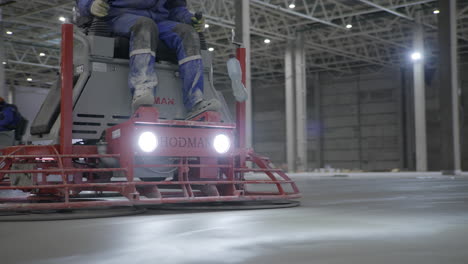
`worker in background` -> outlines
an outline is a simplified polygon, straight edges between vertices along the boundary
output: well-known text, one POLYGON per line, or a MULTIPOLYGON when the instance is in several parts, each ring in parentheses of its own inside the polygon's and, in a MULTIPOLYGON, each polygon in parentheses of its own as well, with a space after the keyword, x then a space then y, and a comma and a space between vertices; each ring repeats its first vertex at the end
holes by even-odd
POLYGON ((15 145, 15 140, 20 141, 25 132, 25 129, 27 125, 27 121, 22 116, 15 105, 6 103, 5 99, 0 96, 0 147, 5 147, 15 145))
POLYGON ((220 107, 219 101, 215 100, 207 101, 203 99, 204 86, 202 58, 200 52, 200 43, 197 31, 201 32, 204 28, 204 18, 198 18, 188 11, 185 0, 77 0, 80 16, 93 16, 107 21, 114 34, 130 38, 130 64, 129 85, 133 95, 132 107, 135 112, 140 106, 154 105, 154 91, 158 84, 158 80, 155 70, 155 60, 158 38, 170 48, 176 50, 183 86, 183 96, 184 104, 191 117, 206 111, 217 111, 220 107))

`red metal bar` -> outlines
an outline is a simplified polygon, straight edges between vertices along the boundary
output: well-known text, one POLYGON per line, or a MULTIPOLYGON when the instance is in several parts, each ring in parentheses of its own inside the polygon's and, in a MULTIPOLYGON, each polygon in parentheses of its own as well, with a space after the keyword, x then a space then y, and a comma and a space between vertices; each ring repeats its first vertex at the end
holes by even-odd
POLYGON ((58 189, 69 188, 71 189, 78 188, 82 189, 87 188, 104 188, 102 189, 120 187, 120 188, 128 186, 177 186, 190 184, 191 185, 217 185, 240 184, 265 185, 280 184, 287 185, 295 182, 291 180, 287 181, 279 180, 274 181, 262 180, 240 180, 238 181, 179 181, 171 182, 173 181, 151 182, 122 182, 100 183, 93 183, 71 184, 40 185, 30 186, 0 186, 0 190, 24 190, 33 188, 36 189, 58 189))
POLYGON ((81 155, 79 154, 59 155, 59 156, 51 154, 47 154, 41 155, 42 154, 39 154, 35 155, 16 155, 0 156, 1 159, 16 159, 37 158, 66 158, 119 158, 121 154, 85 154, 81 155))
POLYGON ((187 121, 167 120, 159 120, 156 122, 147 122, 135 121, 134 124, 137 125, 143 125, 147 126, 149 125, 168 126, 168 127, 175 126, 183 126, 197 128, 220 128, 233 129, 234 125, 228 123, 212 122, 187 121))
POLYGON ((152 205, 168 203, 200 203, 207 202, 240 201, 260 201, 269 200, 288 199, 293 199, 300 198, 300 195, 263 195, 257 196, 245 196, 241 197, 235 196, 213 197, 193 197, 189 199, 183 198, 161 198, 140 200, 136 201, 120 200, 108 201, 110 200, 84 202, 56 203, 39 203, 15 204, 0 205, 0 211, 13 210, 23 211, 32 210, 36 210, 69 209, 73 209, 97 207, 120 206, 145 205, 152 205))
MULTIPOLYGON (((231 165, 207 164, 198 164, 200 165, 194 164, 190 164, 186 166, 189 168, 232 168, 232 166, 231 165)), ((178 167, 181 165, 169 164, 162 164, 164 165, 158 164, 152 164, 154 165, 148 164, 142 164, 140 165, 135 165, 135 168, 169 168, 178 167)))
POLYGON ((70 169, 57 169, 29 170, 2 170, 1 173, 10 174, 34 173, 54 174, 67 173, 78 173, 89 172, 93 172, 97 173, 102 172, 127 171, 127 169, 125 168, 89 168, 81 169, 77 168, 74 168, 70 169))
POLYGON ((266 172, 264 173, 269 172, 282 172, 282 169, 252 169, 247 168, 243 169, 236 169, 233 171, 240 172, 255 172, 257 173, 266 172))
MULTIPOLYGON (((60 139, 60 154, 72 154, 72 120, 73 102, 72 98, 73 80, 73 24, 63 24, 62 27, 61 59, 61 116, 60 139)), ((66 166, 72 163, 69 159, 65 164, 66 166)))

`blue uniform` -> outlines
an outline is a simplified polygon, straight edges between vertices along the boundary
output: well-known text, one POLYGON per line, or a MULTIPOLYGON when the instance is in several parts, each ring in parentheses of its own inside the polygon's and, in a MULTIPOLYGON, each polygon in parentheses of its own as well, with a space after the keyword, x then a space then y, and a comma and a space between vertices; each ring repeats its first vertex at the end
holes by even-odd
POLYGON ((21 120, 21 116, 18 112, 15 106, 4 103, 0 103, 0 132, 3 131, 8 131, 15 130, 19 124, 21 120))
MULTIPOLYGON (((131 90, 155 88, 157 84, 157 76, 155 70, 155 56, 158 36, 170 49, 175 49, 178 58, 181 76, 183 83, 184 105, 189 110, 197 103, 203 99, 203 67, 200 52, 198 35, 191 25, 193 15, 186 9, 186 0, 115 0, 110 2, 109 15, 104 18, 109 24, 114 34, 130 38, 130 68, 129 85, 131 90)), ((78 0, 78 6, 81 16, 92 16, 89 10, 94 0, 78 0)))

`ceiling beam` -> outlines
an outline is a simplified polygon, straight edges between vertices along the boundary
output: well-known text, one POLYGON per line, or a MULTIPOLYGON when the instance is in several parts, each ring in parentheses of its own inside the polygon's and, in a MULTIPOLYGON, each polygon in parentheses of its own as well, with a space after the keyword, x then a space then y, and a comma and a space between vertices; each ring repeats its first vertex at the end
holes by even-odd
POLYGON ((321 19, 294 11, 282 7, 278 5, 274 5, 263 1, 257 0, 250 0, 250 2, 254 4, 254 5, 267 7, 271 9, 277 10, 282 12, 288 14, 303 18, 304 19, 316 22, 333 27, 344 29, 345 29, 343 26, 321 19))
POLYGON ((393 10, 380 5, 367 0, 357 0, 365 4, 386 12, 402 18, 404 18, 411 21, 414 21, 414 18, 410 17, 406 15, 393 10))

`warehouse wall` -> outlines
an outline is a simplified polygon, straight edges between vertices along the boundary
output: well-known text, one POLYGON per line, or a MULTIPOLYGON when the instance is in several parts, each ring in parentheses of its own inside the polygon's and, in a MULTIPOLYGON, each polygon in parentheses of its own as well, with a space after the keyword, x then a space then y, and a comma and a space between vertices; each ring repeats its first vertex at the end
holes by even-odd
MULTIPOLYGON (((286 161, 286 143, 285 111, 284 84, 276 81, 274 82, 266 80, 265 82, 259 82, 255 81, 252 83, 253 117, 253 142, 255 151, 260 154, 268 156, 277 167, 287 168, 286 161)), ((232 94, 230 84, 215 84, 216 88, 221 91, 230 109, 234 122, 235 120, 235 99, 232 94)))
MULTIPOLYGON (((356 76, 339 78, 328 75, 321 75, 319 84, 320 108, 315 105, 316 87, 314 79, 308 79, 308 111, 309 165, 310 169, 328 166, 343 169, 358 169, 374 171, 389 170, 401 167, 401 141, 400 108, 399 95, 401 87, 400 72, 396 70, 380 74, 356 76), (318 139, 322 140, 322 146, 318 150, 317 143, 318 139), (321 112, 319 121, 316 115, 317 111, 321 112), (319 164, 320 156, 324 160, 319 164)), ((254 146, 257 152, 267 155, 279 166, 286 167, 286 144, 284 83, 268 84, 254 83, 253 87, 254 99, 254 146)))
MULTIPOLYGON (((328 75, 319 76, 320 102, 320 123, 313 119, 308 122, 316 125, 310 131, 310 148, 318 155, 322 156, 322 164, 317 164, 317 158, 311 161, 312 167, 328 167, 348 169, 361 169, 367 171, 374 171, 389 170, 401 167, 401 144, 400 103, 399 96, 401 85, 400 73, 398 70, 383 73, 370 75, 360 75, 351 77, 339 78, 328 75), (322 146, 321 150, 313 149, 316 142, 317 131, 321 131, 322 146), (317 125, 321 125, 321 129, 316 127, 317 125)), ((309 114, 313 116, 314 108, 309 108, 309 114)))
POLYGON ((270 158, 278 167, 286 168, 286 130, 285 97, 284 84, 276 82, 265 83, 259 82, 253 82, 252 86, 253 88, 253 139, 255 151, 270 158))

